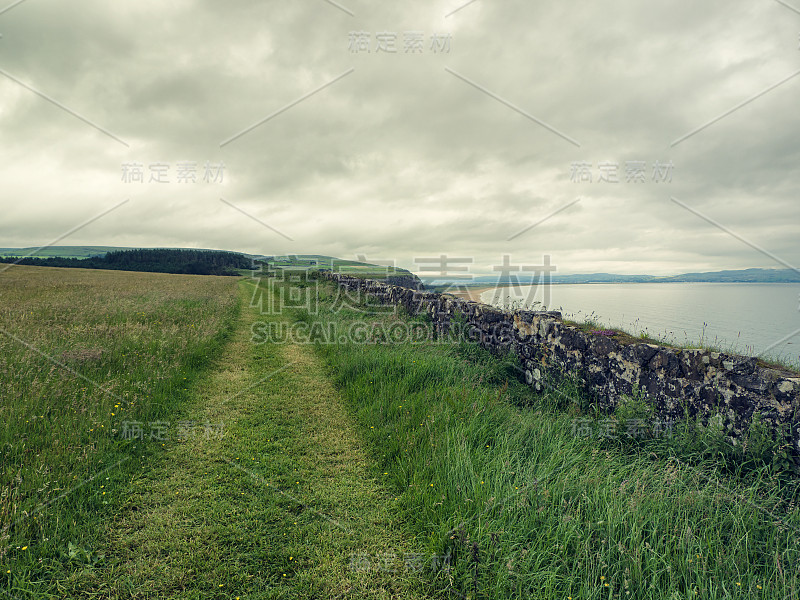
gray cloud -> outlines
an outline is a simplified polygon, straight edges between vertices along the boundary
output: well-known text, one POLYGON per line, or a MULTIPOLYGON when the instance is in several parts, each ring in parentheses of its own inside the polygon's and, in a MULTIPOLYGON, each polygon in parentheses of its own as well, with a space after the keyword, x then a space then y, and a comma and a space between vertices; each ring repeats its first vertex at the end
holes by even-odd
POLYGON ((519 262, 538 261, 549 253, 561 272, 609 271, 663 274, 697 270, 779 265, 672 202, 671 195, 792 263, 800 263, 796 229, 800 216, 794 176, 799 159, 797 99, 800 75, 672 147, 673 142, 797 71, 799 16, 776 2, 641 3, 619 0, 608 3, 546 3, 477 1, 445 19, 460 2, 370 4, 362 0, 342 2, 354 17, 321 0, 258 3, 187 0, 172 3, 29 0, 0 16, 0 69, 124 140, 128 148, 5 77, 0 76, 0 130, 3 136, 1 246, 41 245, 128 197, 132 202, 61 242, 80 244, 157 245, 212 247, 267 253, 290 252, 393 258, 408 268, 421 256, 473 256, 476 271, 487 271, 507 253, 519 262), (123 183, 122 163, 169 163, 172 183, 123 183), (223 183, 176 183, 178 161, 197 161, 199 178, 206 161, 225 164, 223 183), (351 69, 350 74, 224 146, 219 144, 351 69), (374 51, 376 32, 397 32, 400 51, 391 55, 374 51), (371 34, 372 52, 354 54, 347 49, 351 30, 371 34), (425 51, 413 55, 402 52, 404 31, 423 31, 425 51), (647 161, 646 183, 625 183, 626 161, 647 161), (570 182, 571 164, 580 160, 592 163, 593 183, 570 182), (620 184, 597 183, 600 161, 618 162, 620 184), (672 183, 656 183, 650 179, 654 161, 675 163, 672 183), (508 237, 580 196, 581 202, 514 240, 508 237), (221 197, 295 239, 292 243, 220 202, 221 197), (452 34, 450 52, 434 53, 428 45, 432 33, 452 34), (581 143, 577 147, 491 96, 496 96, 581 143), (462 75, 490 93, 485 93, 453 74, 462 75))

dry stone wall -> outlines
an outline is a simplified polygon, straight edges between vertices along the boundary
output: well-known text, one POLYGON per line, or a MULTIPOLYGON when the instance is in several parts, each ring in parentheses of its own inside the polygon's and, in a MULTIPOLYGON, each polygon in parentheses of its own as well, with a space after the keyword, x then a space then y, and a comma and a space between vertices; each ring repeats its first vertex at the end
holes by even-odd
POLYGON ((791 438, 793 453, 800 458, 800 374, 760 365, 755 358, 700 349, 677 349, 644 342, 622 336, 612 336, 589 332, 563 322, 560 312, 518 310, 510 313, 485 304, 468 301, 446 294, 439 294, 323 271, 322 276, 333 280, 353 293, 371 297, 370 301, 404 307, 410 314, 428 314, 438 332, 447 333, 456 325, 467 328, 471 338, 494 353, 512 352, 520 358, 528 385, 540 390, 547 382, 546 374, 555 372, 573 374, 601 408, 612 409, 627 398, 639 395, 653 407, 655 415, 665 420, 679 420, 688 415, 704 425, 716 425, 734 444, 746 432, 756 414, 768 427, 785 431, 791 438))

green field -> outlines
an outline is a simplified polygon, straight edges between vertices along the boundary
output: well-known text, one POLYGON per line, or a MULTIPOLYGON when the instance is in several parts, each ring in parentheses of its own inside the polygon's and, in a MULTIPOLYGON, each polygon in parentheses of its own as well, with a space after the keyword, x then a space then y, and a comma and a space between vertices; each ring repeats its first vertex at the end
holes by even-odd
POLYGON ((556 380, 540 395, 523 384, 514 358, 493 356, 461 339, 433 339, 426 320, 344 298, 331 283, 310 277, 297 284, 217 277, 14 267, 0 275, 0 436, 0 593, 12 598, 602 598, 798 598, 800 516, 796 483, 769 462, 769 449, 754 435, 744 448, 730 448, 714 435, 699 436, 689 422, 671 437, 599 439, 575 435, 576 418, 596 427, 606 419, 652 419, 645 404, 633 399, 614 415, 600 415, 569 380, 556 380), (254 300, 287 298, 290 291, 316 299, 303 309, 254 300))
POLYGON ((42 258, 53 257, 61 257, 84 258, 103 255, 109 252, 117 250, 125 250, 130 249, 125 247, 97 246, 48 246, 40 249, 35 247, 23 248, 0 248, 0 256, 16 257, 33 256, 42 258))
POLYGON ((279 270, 284 269, 290 270, 305 269, 312 270, 325 269, 351 276, 355 276, 364 278, 383 279, 389 275, 412 275, 409 271, 398 267, 382 266, 369 263, 343 259, 324 255, 289 255, 287 256, 268 256, 263 260, 273 269, 279 270))

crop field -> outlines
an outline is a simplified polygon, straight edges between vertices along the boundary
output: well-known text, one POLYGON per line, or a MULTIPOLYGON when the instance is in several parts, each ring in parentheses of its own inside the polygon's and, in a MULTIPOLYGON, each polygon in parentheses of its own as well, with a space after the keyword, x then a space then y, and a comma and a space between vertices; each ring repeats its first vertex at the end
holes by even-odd
POLYGON ((76 565, 91 565, 99 561, 97 526, 120 505, 126 474, 147 460, 149 447, 132 448, 121 437, 124 422, 158 422, 178 409, 187 397, 187 384, 224 339, 239 306, 234 278, 206 277, 15 266, 0 274, 0 524, 0 560, 7 589, 14 589, 15 581, 45 581, 62 575, 76 565))

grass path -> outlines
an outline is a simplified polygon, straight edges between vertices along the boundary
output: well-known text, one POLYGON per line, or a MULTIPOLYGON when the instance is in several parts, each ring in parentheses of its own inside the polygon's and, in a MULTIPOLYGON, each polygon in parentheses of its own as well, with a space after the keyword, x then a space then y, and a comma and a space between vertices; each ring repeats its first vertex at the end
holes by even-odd
POLYGON ((146 465, 130 485, 131 494, 122 511, 107 526, 108 545, 105 567, 78 572, 63 586, 68 597, 125 598, 422 598, 422 583, 410 573, 352 569, 351 556, 413 552, 403 541, 403 526, 393 518, 392 499, 371 474, 369 462, 337 391, 333 388, 311 347, 290 344, 254 346, 249 339, 253 322, 282 319, 247 308, 250 287, 242 281, 241 296, 245 306, 233 338, 211 372, 195 387, 196 401, 182 419, 198 426, 187 440, 166 442, 163 456, 153 465, 146 465), (205 434, 200 424, 224 424, 222 440, 205 434))

